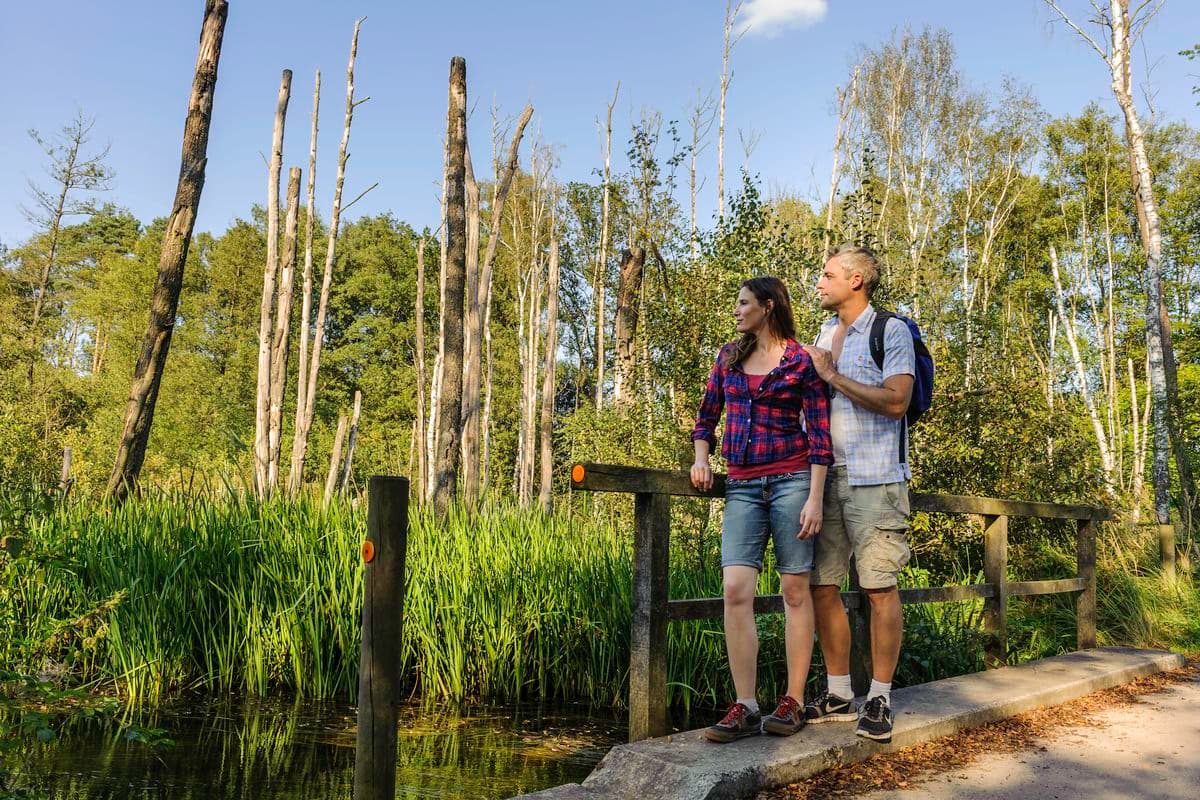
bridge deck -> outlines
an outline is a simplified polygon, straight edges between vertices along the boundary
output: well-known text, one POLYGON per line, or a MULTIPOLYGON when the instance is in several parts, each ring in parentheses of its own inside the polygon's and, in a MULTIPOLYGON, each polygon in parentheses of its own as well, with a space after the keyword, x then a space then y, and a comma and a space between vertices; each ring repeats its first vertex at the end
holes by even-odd
POLYGON ((650 797, 689 800, 745 797, 759 790, 795 782, 833 766, 855 762, 881 751, 904 747, 1042 706, 1056 704, 1153 673, 1183 666, 1183 656, 1162 651, 1124 648, 1099 648, 897 690, 892 693, 896 722, 892 745, 880 745, 855 737, 851 723, 811 726, 792 738, 756 737, 725 745, 709 744, 696 730, 614 747, 582 784, 571 784, 524 796, 533 800, 598 800, 602 798, 650 797))

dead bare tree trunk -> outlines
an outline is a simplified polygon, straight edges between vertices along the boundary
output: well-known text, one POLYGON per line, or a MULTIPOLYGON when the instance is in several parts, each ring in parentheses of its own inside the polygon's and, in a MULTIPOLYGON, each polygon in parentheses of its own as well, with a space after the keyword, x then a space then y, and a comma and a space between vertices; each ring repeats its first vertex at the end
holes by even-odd
POLYGON ((697 165, 699 156, 707 146, 705 141, 714 121, 712 110, 713 101, 711 93, 701 96, 698 90, 696 100, 690 110, 689 120, 692 136, 688 155, 689 163, 689 197, 690 201, 689 234, 690 260, 693 270, 698 265, 700 258, 700 242, 698 232, 698 219, 697 214, 698 194, 702 184, 698 179, 697 165))
POLYGON ((636 339, 638 320, 638 306, 644 272, 646 252, 643 247, 632 245, 621 254, 620 279, 618 288, 615 337, 616 361, 614 373, 614 402, 619 406, 627 405, 631 401, 633 377, 635 373, 636 339))
POLYGON ((553 414, 555 403, 555 377, 557 357, 558 296, 560 279, 559 256, 559 245, 556 214, 557 198, 553 198, 551 215, 547 313, 545 345, 545 358, 542 389, 540 426, 541 468, 539 500, 542 507, 548 514, 552 509, 552 489, 554 460, 553 453, 553 414))
MULTIPOLYGON (((507 159, 502 168, 498 164, 491 209, 488 243, 475 282, 470 279, 470 255, 473 247, 477 253, 479 216, 477 186, 474 199, 475 215, 474 223, 468 220, 468 238, 471 239, 471 227, 475 229, 473 246, 468 240, 468 276, 466 294, 467 307, 464 352, 464 374, 462 408, 463 464, 463 498, 468 507, 477 503, 481 492, 483 466, 480 452, 480 400, 483 364, 481 345, 485 336, 485 321, 490 321, 489 307, 494 268, 504 208, 518 167, 518 153, 524 130, 533 115, 533 107, 527 105, 518 120, 512 138, 507 159)), ((473 169, 469 174, 469 184, 474 185, 473 169)))
POLYGON ((482 320, 481 297, 479 291, 480 275, 479 252, 480 224, 480 192, 474 173, 469 145, 465 149, 465 167, 466 263, 463 338, 463 389, 461 429, 463 488, 464 505, 473 509, 478 497, 478 456, 479 414, 478 392, 481 381, 482 360, 480 356, 482 320))
POLYGON ((534 476, 537 451, 536 435, 537 425, 538 376, 543 258, 541 246, 541 227, 543 216, 542 181, 545 169, 539 171, 538 148, 534 146, 531 161, 530 205, 528 267, 519 287, 521 334, 519 338, 522 375, 520 390, 520 419, 516 468, 516 478, 518 501, 524 508, 532 504, 534 493, 534 476))
POLYGON ((607 282, 606 278, 610 225, 610 194, 612 138, 612 115, 619 93, 619 81, 614 92, 613 101, 607 106, 604 155, 604 170, 602 188, 601 234, 596 269, 596 279, 593 284, 593 290, 596 296, 596 324, 595 347, 596 370, 595 403, 598 412, 602 407, 605 372, 605 327, 607 282))
POLYGON ((447 142, 448 157, 446 174, 447 196, 446 230, 447 258, 444 305, 441 310, 443 323, 442 348, 444 353, 442 385, 440 391, 437 448, 434 470, 433 503, 438 514, 445 514, 456 498, 459 454, 459 434, 462 410, 463 331, 462 327, 466 264, 465 161, 466 153, 466 62, 462 57, 453 57, 450 67, 447 142))
POLYGON ((418 505, 425 502, 428 469, 425 446, 425 428, 426 424, 425 391, 426 380, 424 324, 425 266, 425 252, 426 240, 422 237, 417 244, 417 277, 415 323, 415 358, 417 374, 416 401, 417 406, 414 433, 416 439, 418 486, 417 499, 418 505))
POLYGON ((446 221, 447 197, 448 141, 444 139, 443 180, 439 216, 440 220, 439 233, 440 252, 438 285, 439 289, 437 346, 429 392, 429 419, 425 444, 427 450, 426 459, 430 471, 427 483, 425 500, 432 501, 435 483, 432 479, 434 467, 437 461, 437 446, 438 442, 441 386, 444 375, 445 318, 444 313, 445 303, 447 259, 446 221))
MULTIPOLYGON (((416 461, 416 455, 418 438, 417 437, 417 421, 414 419, 410 435, 410 443, 407 466, 407 474, 413 474, 414 467, 420 468, 416 461)), ((418 495, 418 505, 421 501, 420 495, 418 495)))
POLYGON ((353 116, 354 108, 367 100, 354 101, 354 69, 359 31, 363 20, 359 18, 354 26, 347 70, 347 87, 343 134, 339 149, 339 156, 322 279, 322 284, 315 324, 310 360, 306 373, 308 382, 305 391, 304 413, 294 433, 289 483, 289 488, 294 492, 298 491, 302 482, 308 435, 311 427, 315 405, 315 397, 334 263, 334 258, 340 223, 341 203, 348 152, 348 145, 353 116))
MULTIPOLYGON (((314 231, 316 156, 321 76, 318 69, 315 76, 311 122, 309 168, 307 186, 304 269, 303 279, 301 315, 299 326, 299 346, 297 366, 298 371, 296 405, 293 433, 294 438, 302 428, 307 402, 307 378, 312 297, 313 232, 314 231)), ((302 471, 295 468, 294 456, 286 490, 291 497, 298 493, 302 480, 302 471)), ((295 449, 295 441, 293 441, 293 454, 295 449)))
POLYGON ((341 452, 346 431, 347 421, 345 414, 340 414, 331 453, 329 468, 324 488, 323 501, 324 505, 328 505, 335 492, 337 479, 340 473, 341 457, 341 452))
POLYGON ((209 129, 222 40, 228 9, 227 0, 207 0, 202 25, 198 56, 184 129, 181 165, 176 194, 161 246, 158 274, 151 298, 150 319, 136 366, 114 467, 105 493, 122 502, 136 486, 144 458, 156 402, 176 317, 185 263, 203 185, 209 129))
POLYGON ((284 241, 276 303, 274 336, 271 349, 270 368, 271 366, 268 430, 268 447, 269 451, 267 485, 268 492, 274 492, 278 485, 282 437, 282 419, 289 350, 290 319, 294 292, 293 288, 297 251, 297 234, 301 172, 300 168, 294 167, 290 169, 287 193, 287 210, 284 229, 284 241))
POLYGON ((71 477, 72 457, 73 452, 71 447, 64 447, 63 453, 60 480, 58 487, 60 495, 60 499, 66 499, 75 480, 71 477))
POLYGON ((342 492, 348 487, 352 469, 352 462, 356 444, 362 401, 362 395, 361 390, 356 390, 355 393, 353 410, 349 428, 345 457, 338 488, 342 492))
POLYGON ((260 306, 260 321, 257 368, 255 428, 254 448, 255 490, 257 497, 265 497, 269 490, 268 476, 270 459, 269 446, 269 431, 272 340, 272 313, 275 302, 276 283, 279 273, 279 181, 281 169, 287 107, 290 99, 292 72, 286 69, 282 73, 274 119, 271 153, 268 170, 266 260, 260 306))
POLYGON ((482 442, 480 456, 481 497, 486 497, 489 486, 490 467, 491 421, 494 369, 491 326, 492 286, 486 287, 486 296, 484 314, 484 354, 487 364, 487 371, 484 386, 484 395, 481 420, 481 436, 482 442))
POLYGON ((717 185, 719 221, 723 224, 726 210, 724 178, 724 156, 726 105, 728 90, 732 76, 728 66, 732 49, 744 34, 744 31, 733 38, 734 22, 739 13, 743 3, 739 0, 736 4, 731 0, 727 0, 723 29, 723 42, 722 71, 719 94, 718 112, 717 185))
POLYGON ((850 125, 850 119, 855 107, 855 98, 860 67, 856 66, 853 71, 849 85, 846 89, 837 88, 838 106, 838 118, 833 147, 830 186, 826 214, 822 253, 827 254, 830 250, 837 186, 840 180, 839 168, 843 140, 850 125))

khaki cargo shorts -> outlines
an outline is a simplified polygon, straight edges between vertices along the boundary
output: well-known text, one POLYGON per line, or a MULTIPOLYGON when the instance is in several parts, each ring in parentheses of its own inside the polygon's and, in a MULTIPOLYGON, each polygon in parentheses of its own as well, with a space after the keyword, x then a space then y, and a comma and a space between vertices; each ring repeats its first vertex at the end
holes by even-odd
POLYGON ((815 585, 840 585, 848 574, 850 558, 854 554, 861 587, 867 589, 884 589, 897 585, 896 573, 909 561, 910 552, 907 542, 909 503, 907 485, 903 482, 863 486, 849 486, 846 467, 831 468, 827 475, 823 509, 823 525, 815 544, 815 562, 810 581, 815 585))

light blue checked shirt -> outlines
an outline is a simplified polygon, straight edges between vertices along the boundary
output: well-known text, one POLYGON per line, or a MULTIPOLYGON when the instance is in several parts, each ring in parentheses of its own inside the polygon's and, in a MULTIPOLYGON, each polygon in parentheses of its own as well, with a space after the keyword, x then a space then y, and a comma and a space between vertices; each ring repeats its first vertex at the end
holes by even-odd
MULTIPOLYGON (((904 481, 911 478, 907 454, 907 434, 904 441, 905 457, 901 462, 900 451, 903 419, 895 420, 861 407, 840 392, 832 391, 830 418, 834 466, 846 466, 849 485, 877 485, 904 481)), ((835 364, 839 373, 867 386, 882 386, 885 379, 898 374, 915 375, 915 356, 912 335, 903 321, 891 318, 884 331, 884 363, 881 371, 870 354, 869 338, 876 311, 870 304, 848 329, 841 353, 835 364)), ((815 345, 831 351, 838 320, 836 316, 822 325, 815 345)))

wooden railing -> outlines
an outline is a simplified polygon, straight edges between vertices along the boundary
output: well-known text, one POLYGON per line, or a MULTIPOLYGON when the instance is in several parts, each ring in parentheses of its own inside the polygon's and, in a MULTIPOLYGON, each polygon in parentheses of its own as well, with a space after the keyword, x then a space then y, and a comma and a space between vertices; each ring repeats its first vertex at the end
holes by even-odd
MULTIPOLYGON (((912 511, 982 516, 984 526, 984 584, 900 589, 900 598, 906 604, 958 601, 980 598, 984 601, 983 624, 988 637, 984 662, 989 668, 1004 665, 1006 654, 1005 606, 1008 597, 1076 593, 1077 647, 1084 650, 1096 646, 1095 523, 1113 518, 1107 508, 951 495, 912 493, 909 500, 912 511), (1007 581, 1007 537, 1009 517, 1076 520, 1077 576, 1063 580, 1007 581)), ((635 521, 629 703, 630 712, 629 741, 664 735, 669 731, 666 706, 667 624, 672 621, 720 618, 723 614, 723 598, 669 600, 668 588, 671 496, 724 498, 725 476, 715 474, 713 488, 704 492, 692 487, 688 473, 582 462, 571 468, 571 486, 576 491, 629 493, 635 496, 635 521)), ((869 602, 858 586, 857 573, 851 565, 850 590, 841 594, 850 617, 852 641, 852 677, 856 693, 864 693, 870 680, 869 602)), ((782 595, 755 597, 755 613, 782 613, 782 595)))

